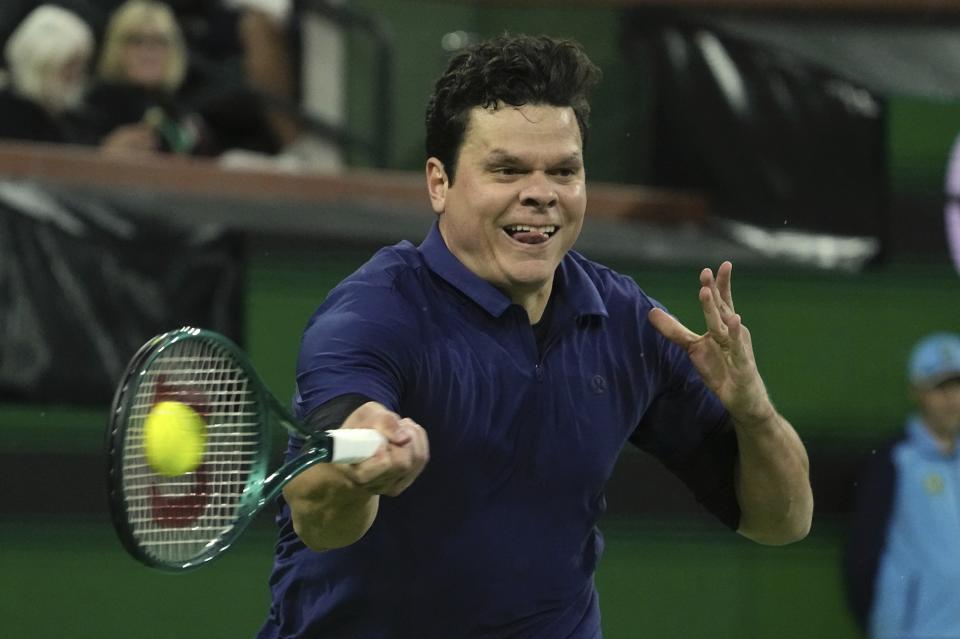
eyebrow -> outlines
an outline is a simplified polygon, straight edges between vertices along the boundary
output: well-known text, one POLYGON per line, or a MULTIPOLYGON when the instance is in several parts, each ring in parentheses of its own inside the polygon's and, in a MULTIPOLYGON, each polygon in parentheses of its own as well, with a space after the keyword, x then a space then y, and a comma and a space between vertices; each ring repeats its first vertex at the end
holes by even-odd
MULTIPOLYGON (((490 151, 485 158, 487 164, 507 163, 510 164, 522 164, 523 160, 517 156, 503 149, 496 148, 490 151)), ((582 154, 578 152, 573 152, 553 164, 566 165, 573 164, 582 165, 582 154)))

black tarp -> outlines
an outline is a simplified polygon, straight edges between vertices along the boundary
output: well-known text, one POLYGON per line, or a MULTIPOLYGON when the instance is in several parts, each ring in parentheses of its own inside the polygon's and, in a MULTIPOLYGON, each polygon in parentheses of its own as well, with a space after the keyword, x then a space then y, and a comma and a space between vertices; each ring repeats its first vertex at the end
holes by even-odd
POLYGON ((643 60, 653 75, 653 138, 651 182, 659 186, 695 189, 709 196, 716 215, 772 229, 783 228, 844 236, 883 237, 887 200, 884 98, 862 83, 793 50, 753 38, 699 13, 635 11, 625 13, 623 40, 628 59, 643 60))
POLYGON ((187 324, 216 330, 242 343, 243 313, 243 267, 241 239, 208 225, 188 228, 128 214, 93 198, 64 193, 26 183, 0 181, 0 400, 102 404, 111 398, 113 389, 130 357, 142 343, 155 334, 187 324))

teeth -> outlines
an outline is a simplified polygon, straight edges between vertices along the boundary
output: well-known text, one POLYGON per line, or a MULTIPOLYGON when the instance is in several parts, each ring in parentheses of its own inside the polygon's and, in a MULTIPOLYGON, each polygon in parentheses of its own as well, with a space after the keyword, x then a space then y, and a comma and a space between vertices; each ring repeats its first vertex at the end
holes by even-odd
POLYGON ((518 224, 516 225, 510 225, 506 227, 506 230, 510 232, 537 232, 548 235, 551 235, 556 232, 556 225, 537 226, 523 225, 518 224))

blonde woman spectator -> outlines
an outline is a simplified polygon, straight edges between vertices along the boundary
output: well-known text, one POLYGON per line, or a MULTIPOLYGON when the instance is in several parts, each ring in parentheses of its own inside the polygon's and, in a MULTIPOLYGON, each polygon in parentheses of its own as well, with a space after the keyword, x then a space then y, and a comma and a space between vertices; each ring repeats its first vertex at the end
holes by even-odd
POLYGON ((177 95, 186 75, 188 54, 180 28, 171 9, 167 4, 153 0, 128 0, 113 13, 106 28, 102 50, 97 66, 97 81, 87 100, 94 124, 103 137, 103 148, 114 151, 159 152, 200 155, 211 153, 212 145, 201 117, 183 106, 177 95))
POLYGON ((129 84, 172 95, 178 91, 186 75, 188 53, 179 26, 171 9, 167 4, 153 0, 128 0, 113 13, 106 28, 102 50, 97 66, 97 76, 100 81, 118 84, 129 84))
POLYGON ((76 14, 62 7, 44 4, 31 11, 9 37, 3 48, 5 69, 0 79, 0 137, 4 138, 58 143, 91 141, 69 119, 69 114, 81 105, 88 78, 88 66, 94 47, 94 38, 90 26, 76 14))

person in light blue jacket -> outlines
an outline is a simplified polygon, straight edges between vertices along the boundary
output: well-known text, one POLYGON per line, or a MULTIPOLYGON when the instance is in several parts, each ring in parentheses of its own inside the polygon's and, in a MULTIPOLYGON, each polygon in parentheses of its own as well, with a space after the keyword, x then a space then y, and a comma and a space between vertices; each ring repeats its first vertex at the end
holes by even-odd
POLYGON ((938 332, 921 339, 911 353, 908 368, 909 384, 918 410, 908 418, 902 437, 875 452, 858 486, 858 500, 845 550, 844 573, 848 605, 862 628, 871 639, 960 639, 960 452, 957 445, 960 432, 960 334, 938 332))

